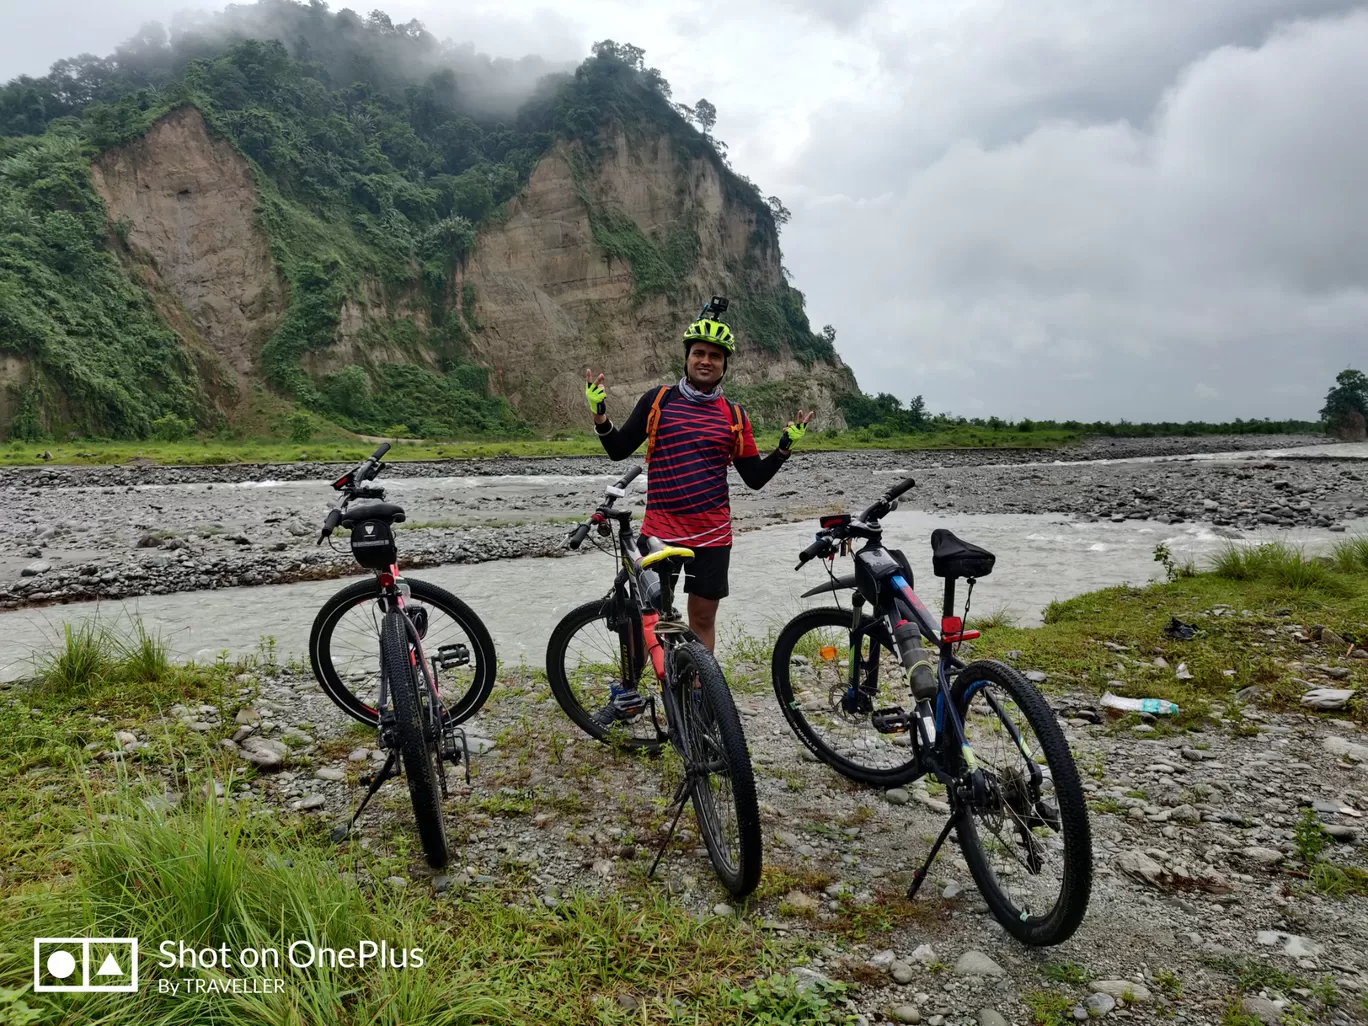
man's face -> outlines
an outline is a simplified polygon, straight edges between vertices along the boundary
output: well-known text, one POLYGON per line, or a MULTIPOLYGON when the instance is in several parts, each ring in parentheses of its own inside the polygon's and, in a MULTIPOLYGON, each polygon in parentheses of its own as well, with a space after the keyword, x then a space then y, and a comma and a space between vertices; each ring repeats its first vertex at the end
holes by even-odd
POLYGON ((726 350, 714 344, 703 342, 694 342, 690 348, 686 363, 686 375, 690 382, 703 390, 709 390, 719 382, 723 375, 727 355, 726 350))

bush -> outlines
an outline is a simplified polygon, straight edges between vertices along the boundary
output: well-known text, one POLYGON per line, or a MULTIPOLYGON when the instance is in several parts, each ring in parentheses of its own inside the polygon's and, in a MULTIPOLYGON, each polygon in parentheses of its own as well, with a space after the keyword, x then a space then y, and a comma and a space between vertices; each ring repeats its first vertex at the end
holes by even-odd
POLYGON ((303 444, 309 442, 312 438, 313 433, 312 422, 312 417, 305 411, 300 410, 292 413, 288 419, 289 429, 289 439, 292 443, 303 444))
POLYGON ((173 414, 168 414, 151 421, 151 436, 159 441, 172 442, 181 441, 189 437, 193 432, 195 426, 193 421, 178 417, 173 414))

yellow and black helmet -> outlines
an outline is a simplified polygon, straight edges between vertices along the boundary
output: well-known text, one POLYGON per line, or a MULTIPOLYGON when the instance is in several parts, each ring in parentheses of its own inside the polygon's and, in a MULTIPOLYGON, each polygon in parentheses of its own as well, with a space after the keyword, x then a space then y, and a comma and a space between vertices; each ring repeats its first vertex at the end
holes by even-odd
POLYGON ((729 354, 735 354, 734 337, 728 326, 718 321, 707 319, 701 319, 689 325, 683 337, 686 347, 694 341, 704 341, 721 347, 729 354))

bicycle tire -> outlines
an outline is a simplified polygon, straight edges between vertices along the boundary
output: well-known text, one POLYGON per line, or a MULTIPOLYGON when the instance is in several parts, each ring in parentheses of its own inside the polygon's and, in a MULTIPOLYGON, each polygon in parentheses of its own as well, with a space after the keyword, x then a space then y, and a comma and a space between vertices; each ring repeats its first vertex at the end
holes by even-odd
MULTIPOLYGON (((1059 819, 1059 830, 1039 829, 1062 836, 1062 867, 1059 894, 1049 910, 1040 914, 1020 908, 995 875, 971 810, 961 807, 957 829, 962 854, 981 893, 995 918, 1018 940, 1030 946, 1053 946, 1070 938, 1085 916, 1090 895, 1092 874, 1091 840, 1085 798, 1072 755, 1055 716, 1039 691, 1014 668, 994 661, 976 661, 958 672, 950 697, 962 719, 969 719, 969 702, 988 685, 1004 691, 1026 719, 1041 749, 1052 785, 1059 819)), ((1020 755, 1014 744, 1010 750, 1020 755)))
POLYGON ((440 793, 441 762, 438 753, 439 740, 429 736, 426 711, 420 695, 418 676, 412 663, 408 619, 398 609, 386 614, 381 627, 381 661, 394 714, 394 729, 414 812, 417 829, 428 865, 439 869, 447 865, 448 847, 440 793))
MULTIPOLYGON (((334 663, 331 646, 334 632, 347 611, 367 601, 375 601, 380 595, 379 581, 372 577, 351 584, 330 597, 316 616, 310 633, 309 652, 314 674, 325 693, 343 712, 362 723, 376 728, 379 723, 379 712, 346 684, 334 663)), ((497 665, 494 644, 486 626, 469 606, 445 589, 425 581, 405 578, 412 600, 436 607, 458 624, 475 649, 476 672, 465 694, 444 704, 444 721, 451 724, 462 723, 477 713, 487 700, 493 688, 497 665)))
MULTIPOLYGON (((822 627, 849 632, 851 627, 851 612, 833 607, 819 607, 801 612, 786 625, 777 638, 772 657, 771 673, 773 686, 780 708, 793 731, 808 750, 821 761, 852 781, 888 789, 907 783, 922 774, 915 746, 906 747, 906 760, 894 766, 874 767, 844 756, 828 743, 823 731, 816 728, 805 715, 793 682, 792 661, 795 649, 807 634, 822 627)), ((862 619, 861 626, 872 625, 874 621, 867 616, 862 619)), ((879 643, 871 638, 871 644, 879 643)))
MULTIPOLYGON (((759 811, 752 766, 739 714, 721 670, 711 653, 700 643, 692 640, 677 647, 673 653, 681 705, 691 722, 687 732, 695 752, 682 754, 686 760, 698 758, 698 748, 707 747, 710 760, 719 758, 725 769, 724 789, 729 790, 735 813, 736 849, 733 854, 711 783, 714 773, 706 774, 695 782, 691 797, 701 836, 718 877, 734 899, 743 899, 754 891, 762 874, 762 841, 759 811), (690 671, 699 681, 699 703, 693 701, 690 671)), ((671 730, 672 739, 680 735, 671 730)))
MULTIPOLYGON (((545 660, 549 685, 555 699, 569 718, 591 738, 653 753, 659 751, 663 744, 661 740, 629 736, 597 722, 592 715, 593 710, 586 709, 571 683, 567 664, 571 642, 582 629, 602 621, 604 632, 611 633, 607 623, 615 614, 615 597, 610 595, 575 607, 558 623, 549 640, 545 660)), ((641 638, 640 615, 634 608, 627 613, 633 630, 641 638)))

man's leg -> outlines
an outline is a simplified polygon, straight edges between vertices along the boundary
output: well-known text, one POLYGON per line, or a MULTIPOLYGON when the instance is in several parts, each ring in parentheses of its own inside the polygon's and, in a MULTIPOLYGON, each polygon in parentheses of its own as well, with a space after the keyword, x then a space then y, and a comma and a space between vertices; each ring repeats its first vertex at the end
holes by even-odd
POLYGON ((688 615, 690 628, 710 652, 714 650, 715 638, 715 621, 720 600, 704 598, 691 593, 688 597, 688 615))

